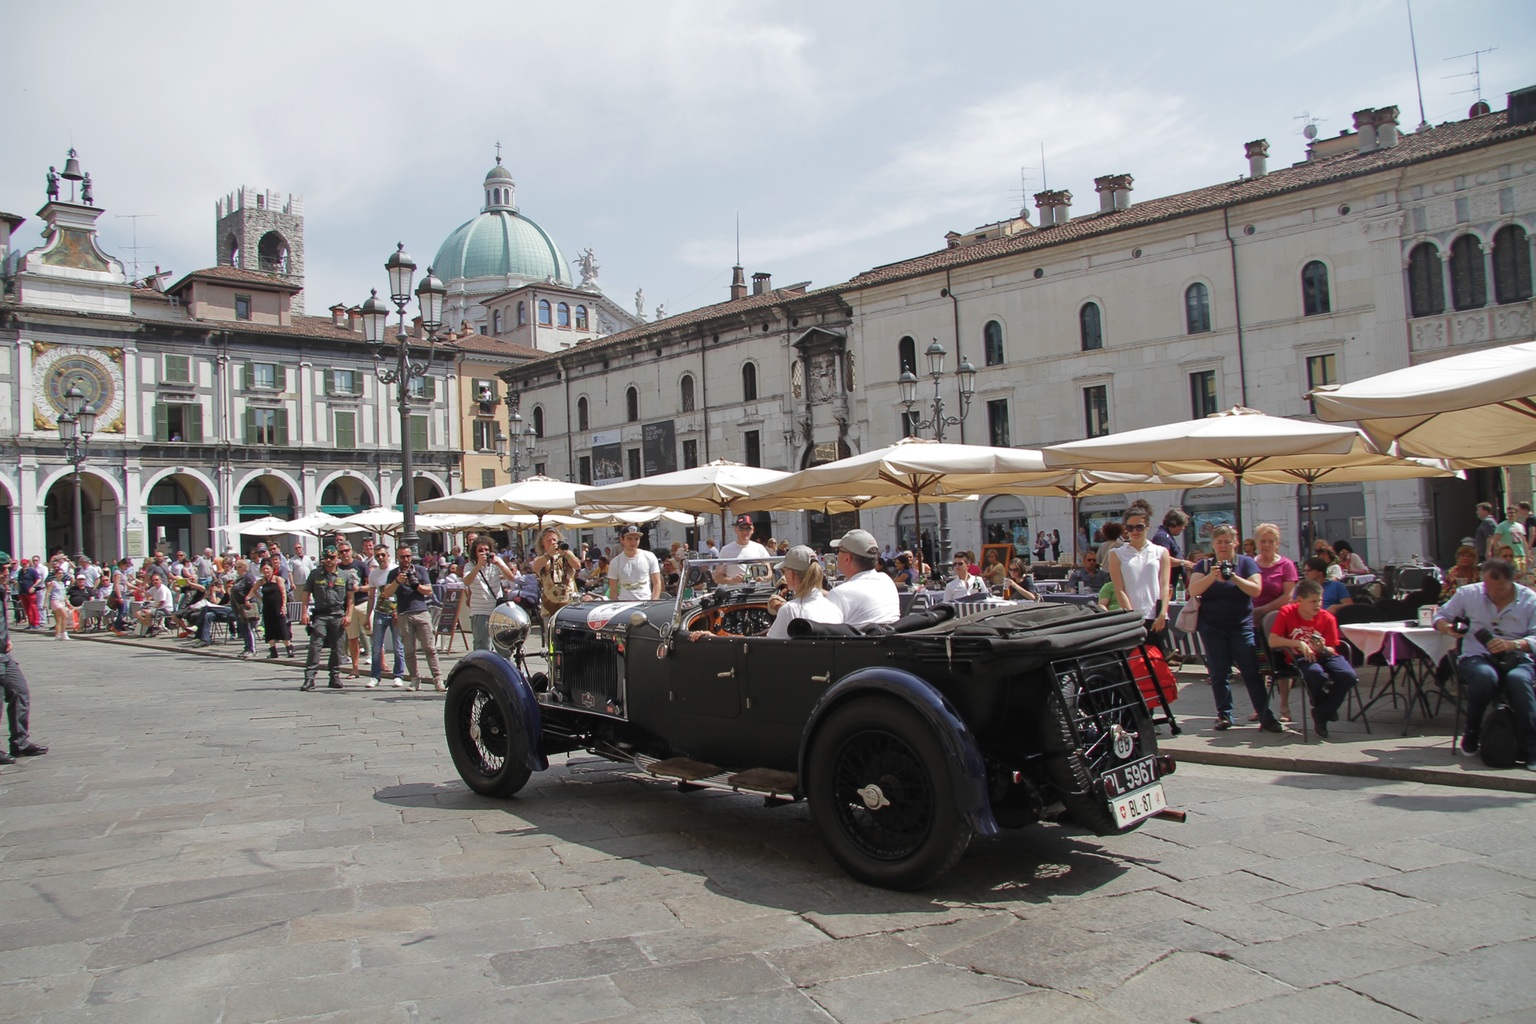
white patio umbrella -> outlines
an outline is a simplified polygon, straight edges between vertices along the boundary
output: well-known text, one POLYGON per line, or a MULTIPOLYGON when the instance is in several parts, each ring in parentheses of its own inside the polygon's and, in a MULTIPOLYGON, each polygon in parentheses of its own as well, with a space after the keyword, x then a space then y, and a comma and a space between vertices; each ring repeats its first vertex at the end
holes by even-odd
POLYGON ((428 500, 417 504, 418 512, 482 515, 528 514, 534 516, 536 524, 552 514, 572 514, 577 506, 576 493, 582 489, 577 485, 544 476, 533 476, 518 482, 464 492, 428 500))
POLYGON ((979 493, 991 493, 995 487, 1044 474, 1046 467, 1038 450, 946 443, 910 437, 891 445, 806 469, 761 488, 739 506, 744 509, 819 508, 855 510, 880 504, 912 503, 920 531, 920 500, 941 501, 969 500, 979 493))
POLYGON ((580 495, 582 508, 604 511, 659 507, 675 511, 703 514, 724 513, 733 509, 736 502, 789 475, 782 471, 749 466, 727 460, 715 460, 704 465, 615 484, 582 488, 580 495))
POLYGON ((229 532, 236 535, 247 536, 270 536, 286 533, 288 529, 288 521, 272 516, 268 516, 245 522, 215 527, 215 532, 229 532))
POLYGON ((1196 420, 1182 421, 1051 446, 1042 450, 1046 463, 1055 467, 1110 470, 1155 475, 1216 472, 1235 481, 1237 500, 1237 528, 1242 535, 1242 491, 1245 478, 1254 470, 1312 469, 1350 455, 1359 433, 1355 429, 1267 415, 1257 410, 1240 406, 1196 420))
POLYGON ((389 533, 394 533, 403 529, 403 511, 389 506, 378 506, 344 517, 342 521, 351 529, 375 531, 389 533))
POLYGON ((1329 421, 1355 421, 1382 450, 1394 442, 1401 453, 1452 460, 1457 469, 1536 462, 1536 342, 1523 342, 1434 360, 1349 383, 1318 388, 1311 393, 1319 418, 1329 421))
POLYGON ((318 536, 328 533, 345 532, 349 528, 342 519, 323 513, 317 513, 286 522, 284 530, 278 531, 285 534, 302 534, 318 536))

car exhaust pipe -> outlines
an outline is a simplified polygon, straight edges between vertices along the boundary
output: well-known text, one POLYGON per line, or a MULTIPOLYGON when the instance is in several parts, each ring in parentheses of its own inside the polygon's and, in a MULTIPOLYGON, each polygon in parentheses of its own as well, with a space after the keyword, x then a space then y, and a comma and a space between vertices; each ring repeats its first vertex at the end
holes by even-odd
POLYGON ((1153 814, 1152 817, 1171 821, 1180 824, 1185 823, 1187 815, 1186 811, 1179 809, 1165 808, 1153 814))

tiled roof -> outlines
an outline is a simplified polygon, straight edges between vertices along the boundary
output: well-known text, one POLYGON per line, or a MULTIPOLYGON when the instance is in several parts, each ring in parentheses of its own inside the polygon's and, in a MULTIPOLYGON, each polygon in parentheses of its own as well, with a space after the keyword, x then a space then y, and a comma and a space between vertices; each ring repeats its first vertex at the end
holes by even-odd
POLYGON ((1243 178, 1182 193, 1134 203, 1126 210, 1073 217, 1065 225, 1056 225, 959 248, 941 250, 918 257, 870 269, 853 277, 843 289, 858 289, 1033 250, 1045 249, 1062 243, 1275 196, 1442 157, 1462 151, 1536 135, 1536 123, 1509 126, 1506 113, 1501 111, 1466 120, 1441 124, 1426 131, 1400 134, 1397 146, 1365 154, 1351 152, 1275 170, 1259 178, 1243 178))
POLYGON ((515 359, 531 359, 550 354, 521 344, 497 340, 488 336, 472 333, 453 340, 449 343, 466 352, 481 354, 490 354, 515 359))
POLYGON ((26 218, 22 215, 12 214, 4 211, 0 211, 0 219, 10 223, 13 229, 21 224, 25 222, 26 218))
POLYGON ((220 265, 191 272, 166 291, 170 293, 180 292, 190 281, 203 280, 229 284, 245 284, 296 293, 303 290, 303 286, 281 276, 257 272, 229 266, 220 265))

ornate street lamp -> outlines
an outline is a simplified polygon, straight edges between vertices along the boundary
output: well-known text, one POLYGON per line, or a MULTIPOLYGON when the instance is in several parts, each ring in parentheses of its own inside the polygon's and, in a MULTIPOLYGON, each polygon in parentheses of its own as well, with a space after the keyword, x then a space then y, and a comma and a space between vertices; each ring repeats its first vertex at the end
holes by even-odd
POLYGON ((88 445, 96 427, 96 413, 88 405, 80 387, 81 379, 75 377, 63 394, 64 410, 58 418, 57 423, 65 460, 73 467, 73 530, 75 541, 75 561, 78 566, 84 555, 81 466, 88 458, 88 445))
POLYGON ((509 472, 514 483, 519 481, 522 468, 522 455, 526 452, 529 469, 532 465, 536 451, 533 434, 528 433, 526 447, 522 444, 525 434, 525 423, 520 414, 520 394, 513 393, 508 396, 508 424, 510 435, 510 451, 508 443, 508 436, 497 431, 495 451, 503 471, 509 472))
MULTIPOLYGON (((955 375, 958 381, 960 407, 959 416, 946 416, 941 389, 947 352, 935 337, 925 351, 929 369, 928 375, 933 382, 932 417, 925 420, 916 414, 918 379, 912 371, 904 370, 898 379, 902 403, 907 411, 910 428, 915 432, 933 429, 935 441, 944 442, 946 426, 960 426, 968 412, 975 390, 976 368, 964 357, 955 375)), ((946 564, 950 557, 950 530, 947 503, 939 503, 940 544, 939 561, 946 564)), ((914 533, 920 538, 920 524, 915 524, 914 533)))
MULTIPOLYGON (((422 329, 427 345, 424 359, 412 359, 411 338, 406 326, 405 313, 412 294, 411 284, 416 265, 400 243, 385 264, 389 279, 390 299, 400 316, 395 342, 396 365, 392 368, 384 364, 385 336, 390 311, 374 289, 361 306, 361 315, 365 339, 374 352, 378 379, 384 384, 397 384, 400 427, 403 525, 402 543, 415 546, 419 539, 416 529, 413 457, 410 426, 412 399, 410 392, 411 381, 428 376, 442 320, 446 289, 430 268, 414 292, 418 303, 422 329)), ((431 398, 417 400, 430 406, 431 398)))

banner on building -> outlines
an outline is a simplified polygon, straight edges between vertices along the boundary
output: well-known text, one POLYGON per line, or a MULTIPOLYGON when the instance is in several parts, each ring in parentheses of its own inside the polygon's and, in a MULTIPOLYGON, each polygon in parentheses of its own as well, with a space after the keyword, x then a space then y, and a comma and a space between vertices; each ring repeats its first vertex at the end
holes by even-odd
POLYGON ((678 470, 674 421, 662 421, 644 425, 643 430, 642 451, 644 476, 648 477, 678 470))
POLYGON ((597 432, 592 435, 592 481, 595 486, 621 482, 625 479, 622 459, 620 430, 597 432))

